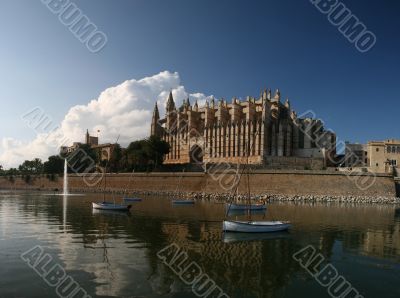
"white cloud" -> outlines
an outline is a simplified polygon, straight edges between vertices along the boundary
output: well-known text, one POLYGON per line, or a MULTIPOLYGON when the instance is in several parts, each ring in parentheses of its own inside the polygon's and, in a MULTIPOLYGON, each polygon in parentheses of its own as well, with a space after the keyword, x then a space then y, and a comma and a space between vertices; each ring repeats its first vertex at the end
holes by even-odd
POLYGON ((188 94, 181 84, 179 74, 163 71, 156 75, 138 80, 128 80, 116 86, 104 90, 97 99, 93 99, 86 104, 72 107, 65 116, 61 123, 57 125, 51 121, 51 115, 45 118, 46 112, 38 108, 31 113, 27 113, 25 120, 28 126, 38 132, 36 138, 28 142, 24 142, 11 138, 5 138, 1 141, 0 154, 0 163, 4 168, 15 167, 24 161, 38 157, 45 161, 48 156, 58 153, 60 145, 69 145, 74 141, 82 142, 87 128, 91 134, 97 135, 97 130, 100 130, 100 143, 114 143, 119 135, 119 143, 124 146, 128 145, 131 141, 149 136, 151 118, 155 100, 158 102, 161 116, 165 111, 165 104, 170 90, 172 90, 176 104, 180 106, 183 100, 189 96, 192 105, 197 98, 200 107, 208 97, 201 93, 188 94), (48 121, 39 122, 43 118, 48 121))

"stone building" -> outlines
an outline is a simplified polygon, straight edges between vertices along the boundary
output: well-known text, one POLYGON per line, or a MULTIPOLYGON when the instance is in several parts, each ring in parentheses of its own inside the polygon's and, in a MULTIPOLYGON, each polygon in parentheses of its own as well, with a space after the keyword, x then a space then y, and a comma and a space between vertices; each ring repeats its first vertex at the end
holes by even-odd
MULTIPOLYGON (((99 160, 103 161, 108 160, 111 158, 111 154, 114 148, 115 144, 107 143, 103 144, 99 144, 99 138, 94 136, 90 135, 88 129, 85 135, 85 142, 84 144, 88 145, 96 151, 99 157, 99 160)), ((74 142, 72 146, 66 147, 61 147, 61 148, 60 152, 65 154, 65 153, 69 154, 76 151, 82 143, 80 142, 74 142)))
POLYGON ((380 173, 393 173, 399 175, 400 157, 400 140, 392 140, 378 141, 371 141, 366 144, 354 144, 346 143, 345 160, 345 167, 361 167, 371 172, 380 173))
POLYGON ((370 171, 380 173, 394 173, 395 175, 399 175, 400 159, 400 140, 392 140, 380 141, 372 141, 368 142, 368 146, 369 164, 370 171))
POLYGON ((344 162, 341 166, 350 167, 367 167, 369 166, 368 155, 368 146, 364 144, 346 142, 345 145, 345 155, 344 162))
POLYGON ((264 90, 258 99, 249 96, 244 102, 234 97, 230 104, 225 99, 208 101, 201 108, 196 101, 192 106, 187 98, 180 107, 176 107, 172 93, 168 97, 166 107, 166 117, 160 118, 157 103, 154 109, 151 127, 151 135, 159 136, 170 144, 170 152, 165 159, 165 164, 216 163, 225 162, 229 163, 240 164, 246 163, 280 167, 321 168, 328 166, 336 153, 336 137, 333 132, 325 130, 320 120, 309 118, 298 118, 296 112, 292 110, 288 99, 282 103, 279 89, 272 95, 271 90, 264 90))

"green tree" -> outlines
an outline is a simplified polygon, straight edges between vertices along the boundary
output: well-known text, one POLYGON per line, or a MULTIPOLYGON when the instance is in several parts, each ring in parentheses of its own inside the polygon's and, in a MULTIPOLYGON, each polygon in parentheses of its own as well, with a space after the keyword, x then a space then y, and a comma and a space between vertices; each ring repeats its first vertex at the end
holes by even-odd
POLYGON ((119 144, 115 144, 111 152, 110 160, 108 161, 107 166, 107 171, 112 172, 118 172, 122 171, 124 167, 122 163, 122 149, 120 145, 119 144))
POLYGON ((145 170, 147 166, 147 157, 144 150, 145 144, 145 140, 138 140, 133 142, 131 142, 126 151, 127 167, 128 172, 134 170, 132 169, 139 170, 145 170))
POLYGON ((163 161, 165 155, 169 153, 170 147, 168 143, 155 136, 151 136, 150 138, 146 140, 145 145, 145 154, 147 155, 148 161, 152 163, 156 166, 161 165, 163 161))
POLYGON ((58 155, 53 155, 55 156, 50 156, 43 166, 43 172, 46 174, 58 174, 63 172, 64 166, 64 159, 62 158, 58 155))
POLYGON ((140 171, 152 169, 162 164, 164 155, 169 153, 169 144, 157 137, 153 136, 143 140, 139 140, 132 142, 124 152, 122 160, 122 163, 127 171, 138 170, 140 171))
POLYGON ((19 170, 15 168, 11 168, 5 172, 5 175, 12 176, 20 174, 19 170))
POLYGON ((18 169, 21 174, 38 174, 42 173, 43 169, 43 164, 41 160, 42 159, 36 158, 34 160, 28 161, 30 160, 25 160, 19 167, 18 169))

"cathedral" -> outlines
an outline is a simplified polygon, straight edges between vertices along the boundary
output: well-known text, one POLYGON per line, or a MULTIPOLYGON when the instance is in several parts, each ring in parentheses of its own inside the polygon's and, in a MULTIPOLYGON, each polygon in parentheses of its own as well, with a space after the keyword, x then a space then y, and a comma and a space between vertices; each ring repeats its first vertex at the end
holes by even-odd
POLYGON ((301 168, 322 168, 328 166, 336 153, 336 137, 334 133, 324 129, 323 124, 320 120, 311 118, 298 118, 296 112, 292 110, 288 99, 282 103, 279 89, 273 95, 270 89, 262 92, 259 98, 249 97, 242 101, 234 97, 229 104, 225 99, 208 101, 201 108, 196 101, 192 106, 187 98, 180 107, 176 107, 172 93, 168 97, 166 107, 166 114, 164 118, 160 118, 157 104, 155 105, 151 125, 151 135, 156 135, 170 144, 170 152, 165 158, 164 164, 192 164, 223 163, 242 164, 247 163, 268 166, 301 168))

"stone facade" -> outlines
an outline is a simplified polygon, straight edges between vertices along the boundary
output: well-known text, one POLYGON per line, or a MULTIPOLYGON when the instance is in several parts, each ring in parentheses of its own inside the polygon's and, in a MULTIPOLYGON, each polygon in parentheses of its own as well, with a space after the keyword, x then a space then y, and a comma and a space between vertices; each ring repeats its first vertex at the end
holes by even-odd
POLYGON ((368 158, 368 146, 364 144, 355 143, 353 144, 346 142, 345 147, 345 157, 343 166, 348 167, 367 167, 369 163, 368 158))
POLYGON ((286 157, 286 160, 292 160, 289 164, 296 165, 296 160, 305 159, 317 159, 322 160, 322 166, 330 166, 329 162, 336 153, 336 137, 333 132, 325 130, 320 120, 309 118, 298 118, 296 112, 292 110, 288 99, 282 104, 280 91, 278 89, 273 96, 270 90, 265 90, 258 99, 249 96, 244 102, 234 97, 229 105, 223 98, 217 102, 213 99, 202 107, 199 107, 197 101, 192 106, 187 98, 180 107, 176 107, 172 93, 170 93, 167 101, 165 118, 160 118, 157 104, 154 109, 151 127, 151 135, 157 135, 169 143, 171 148, 170 152, 165 159, 165 164, 214 163, 224 162, 238 164, 264 164, 273 163, 275 158, 286 157))
POLYGON ((379 141, 371 141, 366 144, 354 144, 346 143, 345 162, 345 167, 360 167, 375 173, 388 173, 400 176, 400 140, 391 140, 379 141))
POLYGON ((372 172, 383 173, 392 173, 398 176, 400 175, 399 171, 400 169, 400 140, 388 140, 384 141, 372 141, 368 142, 369 167, 372 172))
MULTIPOLYGON (((108 160, 111 158, 111 154, 114 148, 115 144, 108 143, 104 144, 99 144, 99 138, 90 135, 88 129, 85 135, 85 144, 88 145, 96 151, 99 157, 99 160, 104 161, 108 160)), ((60 152, 62 154, 69 154, 77 150, 82 143, 78 142, 74 142, 72 146, 66 147, 61 147, 60 152)))

